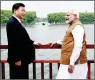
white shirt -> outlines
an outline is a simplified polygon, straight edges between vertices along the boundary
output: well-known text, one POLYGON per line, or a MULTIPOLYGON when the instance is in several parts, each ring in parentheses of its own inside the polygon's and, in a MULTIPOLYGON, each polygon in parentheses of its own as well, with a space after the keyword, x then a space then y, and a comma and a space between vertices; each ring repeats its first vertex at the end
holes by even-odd
POLYGON ((14 15, 12 16, 14 17, 22 24, 21 20, 17 17, 14 15))
MULTIPOLYGON (((80 55, 80 53, 82 49, 82 45, 84 32, 84 28, 80 25, 78 25, 72 30, 72 34, 74 39, 74 46, 71 57, 70 58, 70 64, 73 65, 74 65, 74 64, 80 55)), ((61 41, 57 41, 58 44, 62 44, 62 42, 61 41)))

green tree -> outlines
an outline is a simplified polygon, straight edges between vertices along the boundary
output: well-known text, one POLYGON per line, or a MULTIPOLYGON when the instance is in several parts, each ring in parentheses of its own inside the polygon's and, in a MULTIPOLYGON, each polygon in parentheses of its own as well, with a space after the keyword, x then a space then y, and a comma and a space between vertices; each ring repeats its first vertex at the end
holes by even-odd
MULTIPOLYGON (((28 11, 28 13, 27 11, 23 21, 25 24, 31 24, 35 23, 36 16, 36 12, 30 11, 28 11)), ((6 24, 8 21, 10 17, 11 19, 12 13, 12 11, 10 10, 1 10, 1 16, 0 14, 1 20, 1 24, 6 24)))
MULTIPOLYGON (((65 14, 67 13, 61 12, 57 13, 54 13, 48 14, 48 22, 51 23, 65 23, 65 14)), ((86 12, 84 13, 80 13, 80 21, 83 23, 91 24, 94 23, 94 13, 90 13, 86 12)))

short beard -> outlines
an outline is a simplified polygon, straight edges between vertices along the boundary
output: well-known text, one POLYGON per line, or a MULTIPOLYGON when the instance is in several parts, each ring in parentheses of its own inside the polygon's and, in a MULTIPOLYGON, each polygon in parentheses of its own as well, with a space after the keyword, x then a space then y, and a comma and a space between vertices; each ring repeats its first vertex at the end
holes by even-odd
POLYGON ((67 23, 65 24, 70 24, 72 22, 68 21, 64 21, 67 23))

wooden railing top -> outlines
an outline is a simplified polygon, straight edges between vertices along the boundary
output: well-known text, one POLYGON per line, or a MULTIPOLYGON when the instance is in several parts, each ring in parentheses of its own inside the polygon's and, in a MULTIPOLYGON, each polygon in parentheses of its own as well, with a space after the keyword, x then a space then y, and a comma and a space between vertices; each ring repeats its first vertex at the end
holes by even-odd
MULTIPOLYGON (((60 60, 35 60, 32 62, 39 63, 59 63, 60 60)), ((7 63, 7 60, 0 60, 0 63, 7 63)), ((88 63, 94 63, 94 60, 88 60, 88 63)))
MULTIPOLYGON (((37 45, 35 45, 35 48, 38 49, 60 49, 61 47, 62 46, 58 44, 54 44, 51 48, 51 43, 47 44, 39 44, 39 46, 37 45)), ((94 49, 94 44, 88 44, 86 45, 87 49, 94 49)), ((0 45, 0 49, 8 49, 8 45, 0 45)), ((18 46, 19 46, 19 45, 18 44, 18 46)))

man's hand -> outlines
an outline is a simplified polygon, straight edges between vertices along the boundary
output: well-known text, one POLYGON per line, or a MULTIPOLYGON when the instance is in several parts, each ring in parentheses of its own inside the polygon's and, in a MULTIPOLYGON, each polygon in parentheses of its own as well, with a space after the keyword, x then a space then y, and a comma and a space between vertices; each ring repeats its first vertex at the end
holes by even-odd
POLYGON ((39 46, 40 44, 41 43, 34 42, 34 46, 35 45, 39 46))
POLYGON ((15 65, 20 66, 21 66, 21 61, 19 61, 15 63, 15 65))
POLYGON ((57 42, 52 42, 51 44, 51 48, 52 47, 56 44, 62 45, 62 41, 55 41, 57 42))
POLYGON ((68 67, 68 71, 69 73, 73 73, 74 67, 74 65, 69 65, 68 67))
POLYGON ((54 44, 57 44, 57 42, 52 42, 50 47, 53 47, 54 44))

